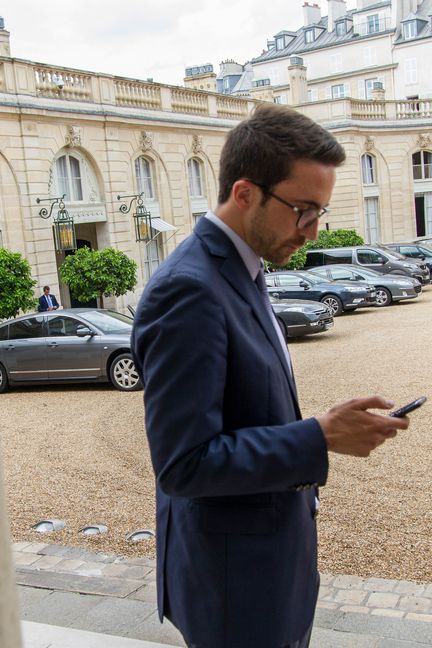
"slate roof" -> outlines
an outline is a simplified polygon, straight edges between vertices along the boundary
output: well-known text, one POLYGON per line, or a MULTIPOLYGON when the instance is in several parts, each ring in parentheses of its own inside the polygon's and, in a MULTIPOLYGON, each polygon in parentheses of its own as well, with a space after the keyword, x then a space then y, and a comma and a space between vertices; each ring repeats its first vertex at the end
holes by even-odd
POLYGON ((422 20, 418 23, 419 31, 415 38, 405 39, 403 35, 403 30, 401 30, 395 41, 395 44, 399 44, 407 42, 412 42, 416 40, 432 37, 432 29, 430 16, 432 16, 432 0, 423 0, 416 13, 416 14, 411 13, 401 22, 405 23, 410 20, 414 20, 418 18, 422 20))

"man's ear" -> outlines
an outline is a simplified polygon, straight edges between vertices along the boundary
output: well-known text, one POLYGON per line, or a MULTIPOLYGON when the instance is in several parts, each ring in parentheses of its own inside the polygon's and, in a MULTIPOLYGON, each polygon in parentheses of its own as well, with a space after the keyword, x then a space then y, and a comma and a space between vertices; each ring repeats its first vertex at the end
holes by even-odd
POLYGON ((251 205, 252 207, 257 200, 255 188, 251 183, 244 179, 240 179, 235 182, 232 187, 231 196, 237 207, 242 211, 250 209, 251 205))

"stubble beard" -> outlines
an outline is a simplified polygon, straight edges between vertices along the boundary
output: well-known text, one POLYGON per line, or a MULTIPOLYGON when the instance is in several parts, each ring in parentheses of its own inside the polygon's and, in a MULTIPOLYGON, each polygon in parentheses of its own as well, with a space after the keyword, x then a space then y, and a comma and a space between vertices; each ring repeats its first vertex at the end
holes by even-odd
POLYGON ((246 241, 256 254, 266 260, 276 265, 282 266, 286 265, 291 257, 304 243, 304 241, 297 244, 292 242, 283 242, 279 241, 276 234, 270 230, 266 212, 261 206, 251 220, 249 231, 249 240, 246 241))

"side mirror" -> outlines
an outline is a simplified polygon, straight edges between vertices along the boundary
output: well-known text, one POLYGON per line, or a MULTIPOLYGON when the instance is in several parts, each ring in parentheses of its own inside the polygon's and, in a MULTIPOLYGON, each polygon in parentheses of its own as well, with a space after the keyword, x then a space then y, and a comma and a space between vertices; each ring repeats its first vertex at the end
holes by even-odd
POLYGON ((93 336, 95 334, 94 333, 91 329, 84 325, 79 325, 76 330, 76 335, 79 337, 93 336))
POLYGON ((387 260, 384 257, 380 256, 378 257, 377 258, 377 262, 383 264, 385 264, 387 260))
POLYGON ((422 253, 420 253, 416 256, 420 259, 424 261, 426 258, 426 256, 422 253))
POLYGON ((301 287, 307 289, 309 289, 309 284, 304 280, 300 280, 299 285, 301 287))

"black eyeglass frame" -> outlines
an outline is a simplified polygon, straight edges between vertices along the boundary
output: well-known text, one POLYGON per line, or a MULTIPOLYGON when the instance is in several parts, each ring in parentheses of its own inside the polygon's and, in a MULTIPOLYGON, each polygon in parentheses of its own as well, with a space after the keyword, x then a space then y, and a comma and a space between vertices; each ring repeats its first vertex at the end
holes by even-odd
POLYGON ((321 209, 310 207, 303 209, 293 205, 284 199, 274 193, 265 185, 248 178, 244 178, 249 182, 260 188, 265 196, 269 196, 292 209, 297 216, 296 227, 299 227, 300 220, 307 212, 314 213, 314 217, 309 221, 305 223, 302 227, 309 227, 317 220, 318 220, 323 216, 330 213, 329 208, 322 207, 321 209))

